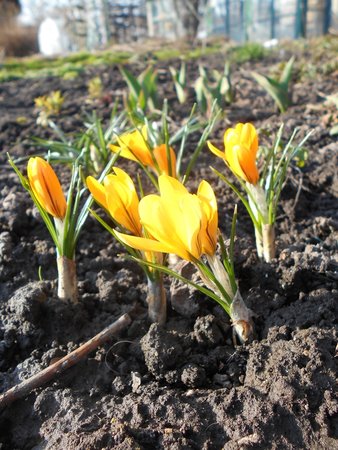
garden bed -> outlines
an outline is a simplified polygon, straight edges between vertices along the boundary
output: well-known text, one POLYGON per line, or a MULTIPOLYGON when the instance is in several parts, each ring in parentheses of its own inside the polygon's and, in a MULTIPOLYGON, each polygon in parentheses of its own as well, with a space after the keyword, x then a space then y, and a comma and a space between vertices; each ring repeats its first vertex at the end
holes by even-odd
MULTIPOLYGON (((35 125, 34 98, 60 88, 66 101, 56 122, 67 133, 80 133, 85 112, 95 108, 99 117, 107 123, 115 99, 122 98, 125 85, 117 66, 87 67, 81 76, 71 80, 54 77, 15 80, 0 84, 1 207, 0 218, 0 389, 4 391, 39 371, 85 342, 124 313, 136 307, 138 313, 125 331, 57 378, 0 411, 0 441, 2 449, 228 449, 338 449, 338 404, 336 396, 337 361, 335 357, 338 307, 337 264, 338 211, 337 213, 337 139, 329 134, 337 111, 324 97, 335 93, 338 71, 323 70, 331 61, 324 51, 311 60, 310 53, 299 53, 293 85, 293 104, 284 115, 277 114, 273 102, 250 76, 250 69, 266 74, 269 66, 288 59, 291 54, 289 49, 268 55, 262 60, 233 65, 233 80, 237 93, 236 101, 227 109, 226 117, 212 133, 212 142, 221 142, 225 128, 238 122, 250 121, 266 135, 261 141, 270 143, 283 121, 285 139, 299 126, 299 140, 310 130, 314 130, 306 145, 308 157, 303 168, 293 167, 282 194, 277 221, 277 256, 271 264, 260 262, 256 255, 252 225, 245 210, 239 205, 235 252, 236 272, 242 296, 255 314, 256 340, 244 345, 234 345, 230 321, 223 310, 198 293, 186 294, 186 303, 169 306, 167 325, 162 326, 147 323, 145 302, 146 284, 141 269, 121 256, 122 247, 90 216, 80 237, 77 256, 80 302, 74 306, 56 299, 56 273, 55 252, 46 228, 7 160, 6 151, 16 158, 36 154, 29 139, 33 136, 50 137, 52 132, 35 125), (102 79, 105 96, 93 105, 86 104, 88 80, 97 75, 102 79), (38 271, 41 265, 43 281, 39 281, 38 271)), ((229 235, 233 207, 236 201, 233 193, 209 169, 210 164, 224 173, 229 170, 205 148, 188 182, 189 188, 195 189, 201 179, 209 180, 216 193, 222 233, 229 235)), ((194 100, 191 91, 187 105, 180 106, 176 100, 167 61, 156 64, 159 71, 159 96, 168 98, 171 119, 178 125, 187 117, 194 100)), ((222 69, 224 58, 221 53, 202 58, 207 67, 222 69)), ((187 79, 196 79, 198 61, 189 61, 187 79)), ((60 165, 55 168, 62 181, 69 179, 69 168, 60 165)), ((189 139, 187 161, 199 137, 194 134, 189 139)), ((119 160, 117 164, 134 174, 136 165, 119 160)), ((146 66, 139 63, 132 70, 136 73, 146 66)), ((165 281, 169 292, 170 280, 165 281)))

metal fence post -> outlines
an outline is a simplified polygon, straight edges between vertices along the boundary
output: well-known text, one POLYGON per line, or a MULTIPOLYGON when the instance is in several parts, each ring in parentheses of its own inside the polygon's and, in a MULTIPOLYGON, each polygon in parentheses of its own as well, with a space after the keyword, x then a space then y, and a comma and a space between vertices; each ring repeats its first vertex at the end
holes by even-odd
POLYGON ((295 38, 304 37, 306 37, 306 32, 307 10, 307 0, 297 0, 297 7, 295 25, 295 38))
POLYGON ((330 0, 326 0, 325 8, 324 13, 323 34, 324 32, 324 34, 328 33, 330 25, 331 25, 332 7, 332 1, 330 0))
POLYGON ((270 0, 270 39, 274 39, 275 37, 275 5, 274 0, 270 0))
POLYGON ((230 0, 225 0, 225 28, 226 34, 229 38, 230 36, 230 0))

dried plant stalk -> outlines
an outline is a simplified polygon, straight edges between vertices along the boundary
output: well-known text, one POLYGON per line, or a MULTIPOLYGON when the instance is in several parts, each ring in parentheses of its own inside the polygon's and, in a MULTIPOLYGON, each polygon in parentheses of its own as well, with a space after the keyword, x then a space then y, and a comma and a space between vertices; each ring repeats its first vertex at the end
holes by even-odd
POLYGON ((124 314, 117 320, 98 334, 75 350, 48 367, 0 395, 0 409, 1 409, 9 405, 16 400, 27 396, 30 392, 46 383, 62 372, 71 367, 87 356, 90 352, 94 350, 112 337, 112 336, 128 326, 132 320, 128 314, 124 314))

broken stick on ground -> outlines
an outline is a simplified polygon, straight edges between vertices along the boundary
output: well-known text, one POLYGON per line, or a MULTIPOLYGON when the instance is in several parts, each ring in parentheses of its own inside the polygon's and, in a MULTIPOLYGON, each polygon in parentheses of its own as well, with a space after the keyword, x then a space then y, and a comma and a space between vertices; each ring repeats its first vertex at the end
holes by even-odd
POLYGON ((128 314, 124 314, 117 320, 98 334, 75 350, 48 367, 0 395, 0 409, 4 408, 16 400, 29 394, 34 389, 44 384, 52 379, 57 375, 63 372, 77 363, 85 357, 91 352, 111 338, 112 336, 128 326, 132 320, 128 314))

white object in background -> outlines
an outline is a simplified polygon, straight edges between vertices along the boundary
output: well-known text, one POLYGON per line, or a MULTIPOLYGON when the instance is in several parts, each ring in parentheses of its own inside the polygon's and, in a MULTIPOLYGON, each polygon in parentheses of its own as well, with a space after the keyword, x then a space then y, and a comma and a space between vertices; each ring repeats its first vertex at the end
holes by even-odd
POLYGON ((263 45, 266 48, 272 48, 278 45, 278 39, 275 38, 264 42, 263 45))
POLYGON ((58 27, 56 21, 50 18, 46 18, 41 24, 39 28, 38 34, 38 38, 39 48, 41 53, 46 56, 51 56, 61 54, 64 50, 60 32, 58 27))

